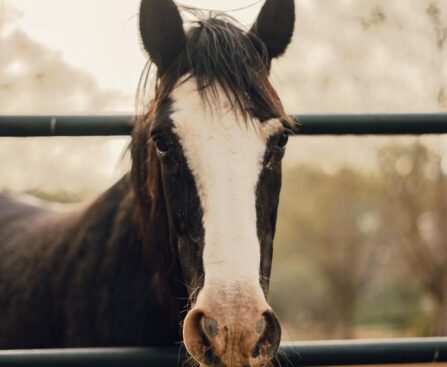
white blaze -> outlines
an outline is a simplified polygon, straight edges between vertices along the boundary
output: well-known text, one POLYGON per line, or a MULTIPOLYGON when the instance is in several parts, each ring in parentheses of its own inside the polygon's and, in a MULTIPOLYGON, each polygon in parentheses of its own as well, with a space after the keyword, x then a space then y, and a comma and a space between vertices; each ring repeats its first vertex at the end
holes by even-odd
POLYGON ((255 286, 262 295, 259 284, 260 246, 257 234, 256 189, 262 167, 267 140, 281 125, 277 119, 262 123, 256 120, 245 123, 240 117, 238 121, 234 110, 230 109, 228 101, 224 94, 220 92, 221 110, 209 111, 196 89, 196 82, 192 78, 173 90, 173 113, 171 117, 175 126, 175 131, 179 137, 188 164, 196 183, 199 196, 203 210, 204 244, 203 259, 205 278, 204 289, 218 285, 229 285, 243 282, 255 286))

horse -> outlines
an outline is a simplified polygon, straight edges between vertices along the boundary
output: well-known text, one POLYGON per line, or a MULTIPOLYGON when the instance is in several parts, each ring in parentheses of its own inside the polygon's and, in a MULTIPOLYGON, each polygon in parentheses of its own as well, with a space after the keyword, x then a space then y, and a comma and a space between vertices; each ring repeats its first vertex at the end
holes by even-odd
POLYGON ((179 9, 172 0, 142 0, 139 13, 139 29, 143 47, 157 71, 153 97, 144 113, 135 121, 129 148, 132 160, 130 171, 92 202, 72 211, 58 212, 27 204, 5 194, 0 195, 0 347, 6 349, 123 346, 163 346, 183 342, 189 354, 203 366, 262 366, 277 354, 281 336, 280 324, 267 300, 278 204, 281 185, 281 162, 289 135, 297 125, 286 114, 279 98, 269 81, 271 61, 284 53, 292 38, 295 16, 293 0, 266 0, 253 26, 247 31, 223 14, 215 13, 196 21, 186 30, 179 9))

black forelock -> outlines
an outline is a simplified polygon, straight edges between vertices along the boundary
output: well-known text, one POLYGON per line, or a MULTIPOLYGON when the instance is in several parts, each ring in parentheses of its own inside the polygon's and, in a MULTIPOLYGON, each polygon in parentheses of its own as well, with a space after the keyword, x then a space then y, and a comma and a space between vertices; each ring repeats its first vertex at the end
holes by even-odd
POLYGON ((225 14, 217 12, 193 22, 187 34, 187 40, 185 49, 178 58, 164 74, 158 76, 157 85, 158 92, 155 98, 159 100, 167 97, 182 76, 187 74, 196 79, 198 91, 203 99, 209 107, 220 109, 221 105, 219 90, 222 90, 230 102, 233 109, 237 109, 244 119, 248 117, 256 117, 262 121, 272 118, 282 118, 285 122, 289 120, 275 91, 268 80, 270 64, 265 45, 254 33, 244 31, 234 19, 225 14))
POLYGON ((255 37, 251 37, 234 23, 227 15, 217 14, 206 19, 197 21, 195 26, 189 31, 186 49, 186 55, 191 73, 196 79, 199 92, 206 102, 219 107, 218 88, 222 89, 229 101, 244 114, 253 115, 256 109, 270 110, 270 96, 265 89, 261 91, 257 87, 266 83, 268 76, 268 61, 265 48, 255 37))

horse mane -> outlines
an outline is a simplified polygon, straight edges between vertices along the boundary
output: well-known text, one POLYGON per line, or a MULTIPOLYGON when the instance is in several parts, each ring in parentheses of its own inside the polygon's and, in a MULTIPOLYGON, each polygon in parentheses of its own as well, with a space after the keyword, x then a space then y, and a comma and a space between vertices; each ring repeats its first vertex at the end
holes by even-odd
MULTIPOLYGON (((163 191, 160 174, 161 167, 156 156, 154 147, 150 139, 150 128, 158 112, 159 106, 168 101, 171 93, 178 83, 182 83, 191 78, 195 79, 201 98, 211 111, 221 110, 220 90, 226 96, 233 110, 247 122, 253 118, 263 121, 273 118, 280 118, 284 124, 293 129, 295 124, 291 118, 287 116, 276 92, 269 81, 270 63, 265 45, 254 33, 244 31, 233 18, 219 12, 213 12, 206 18, 194 20, 187 34, 186 47, 164 73, 155 77, 155 82, 150 82, 150 62, 143 71, 138 88, 137 99, 137 112, 141 104, 147 112, 137 114, 130 147, 132 159, 131 180, 136 195, 142 234, 146 242, 151 242, 146 246, 155 246, 153 233, 147 233, 147 227, 157 228, 161 231, 169 232, 164 204, 163 191), (145 96, 155 93, 148 107, 145 96)), ((172 258, 166 251, 175 251, 175 249, 166 250, 166 248, 158 250, 172 258)), ((192 11, 193 15, 197 16, 198 12, 192 11)))

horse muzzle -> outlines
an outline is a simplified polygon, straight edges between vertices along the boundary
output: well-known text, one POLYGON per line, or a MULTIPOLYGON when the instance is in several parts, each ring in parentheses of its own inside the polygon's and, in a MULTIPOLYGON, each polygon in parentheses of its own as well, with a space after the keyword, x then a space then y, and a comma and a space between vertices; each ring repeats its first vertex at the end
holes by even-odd
POLYGON ((243 290, 226 292, 219 288, 209 291, 204 288, 198 298, 195 306, 190 310, 185 319, 183 329, 183 337, 186 348, 192 357, 198 361, 201 365, 221 367, 226 366, 231 367, 262 366, 276 355, 281 337, 281 329, 278 319, 266 302, 264 296, 250 297, 250 293, 243 290))

